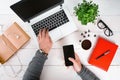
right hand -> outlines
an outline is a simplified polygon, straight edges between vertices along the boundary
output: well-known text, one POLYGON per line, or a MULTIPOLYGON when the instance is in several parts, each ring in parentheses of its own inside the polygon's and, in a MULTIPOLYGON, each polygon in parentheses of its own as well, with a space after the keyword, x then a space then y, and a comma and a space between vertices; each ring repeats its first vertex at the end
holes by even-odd
POLYGON ((76 72, 80 72, 82 68, 82 66, 78 55, 76 53, 75 55, 75 59, 70 57, 68 58, 70 62, 71 61, 73 63, 73 67, 76 72))
POLYGON ((48 54, 50 50, 52 47, 52 41, 49 35, 48 30, 49 29, 41 29, 38 36, 38 41, 40 49, 44 51, 44 52, 48 54))

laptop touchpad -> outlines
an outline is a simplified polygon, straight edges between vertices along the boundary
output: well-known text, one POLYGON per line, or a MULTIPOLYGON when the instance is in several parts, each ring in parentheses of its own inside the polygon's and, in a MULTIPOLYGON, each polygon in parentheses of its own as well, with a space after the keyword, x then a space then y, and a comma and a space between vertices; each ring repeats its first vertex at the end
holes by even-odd
POLYGON ((60 29, 58 28, 55 29, 49 32, 51 38, 53 42, 54 42, 60 39, 60 37, 61 39, 63 35, 60 29))

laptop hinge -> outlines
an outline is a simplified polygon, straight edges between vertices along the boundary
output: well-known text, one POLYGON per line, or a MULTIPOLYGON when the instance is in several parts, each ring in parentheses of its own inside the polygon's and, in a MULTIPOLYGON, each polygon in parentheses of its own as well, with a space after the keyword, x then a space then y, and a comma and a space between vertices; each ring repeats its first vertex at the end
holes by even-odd
POLYGON ((62 3, 60 6, 60 9, 62 9, 62 3))
POLYGON ((28 23, 30 23, 30 20, 28 20, 28 23))

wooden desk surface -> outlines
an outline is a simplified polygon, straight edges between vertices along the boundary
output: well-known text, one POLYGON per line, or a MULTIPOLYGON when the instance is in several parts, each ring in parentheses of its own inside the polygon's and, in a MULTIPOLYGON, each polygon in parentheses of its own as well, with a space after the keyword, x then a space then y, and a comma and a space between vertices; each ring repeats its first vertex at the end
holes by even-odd
MULTIPOLYGON (((65 0, 65 4, 67 7, 76 25, 79 29, 79 30, 54 43, 53 48, 52 48, 48 57, 48 59, 45 64, 41 77, 45 80, 80 80, 80 77, 74 71, 72 67, 68 68, 67 69, 64 65, 64 58, 62 49, 62 45, 67 44, 74 44, 75 48, 75 52, 79 55, 80 58, 82 63, 84 64, 92 71, 102 80, 120 80, 120 75, 119 77, 120 71, 120 49, 119 47, 114 58, 112 62, 108 71, 109 72, 106 72, 94 66, 92 66, 89 64, 88 63, 88 59, 92 50, 93 46, 94 48, 95 42, 97 37, 93 37, 93 35, 101 36, 106 38, 112 41, 118 45, 120 45, 120 0, 92 0, 95 2, 100 5, 99 6, 100 16, 109 26, 113 31, 114 35, 110 37, 106 37, 103 32, 103 30, 101 30, 95 25, 97 24, 89 24, 86 26, 81 25, 77 18, 73 13, 74 12, 73 7, 77 5, 78 3, 82 1, 83 0, 65 0), (83 39, 80 34, 87 30, 91 30, 89 39, 92 41, 92 47, 91 49, 86 51, 81 48, 81 43, 79 43, 79 40, 83 39)), ((16 17, 15 13, 8 7, 19 0, 0 0, 0 34, 2 34, 8 27, 10 25, 15 21, 22 26, 22 27, 31 37, 31 39, 29 43, 28 43, 21 49, 7 62, 3 65, 0 65, 0 80, 22 80, 22 77, 29 63, 32 59, 35 54, 35 53, 38 48, 36 44, 35 43, 35 38, 33 38, 30 28, 30 26, 27 26, 17 15, 16 17), (20 74, 19 72, 20 70, 20 74), (14 73, 15 71, 15 75, 14 73)))

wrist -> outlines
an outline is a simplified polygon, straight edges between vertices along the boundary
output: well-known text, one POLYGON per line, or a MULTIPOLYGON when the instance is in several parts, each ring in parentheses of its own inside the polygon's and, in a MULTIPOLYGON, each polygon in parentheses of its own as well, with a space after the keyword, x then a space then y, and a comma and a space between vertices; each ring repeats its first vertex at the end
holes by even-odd
POLYGON ((76 63, 75 70, 78 74, 80 72, 82 68, 82 64, 78 63, 77 65, 76 63))
POLYGON ((82 71, 83 66, 82 63, 80 69, 76 72, 79 73, 82 71))
POLYGON ((48 53, 47 53, 41 49, 39 50, 43 55, 48 56, 48 53))

